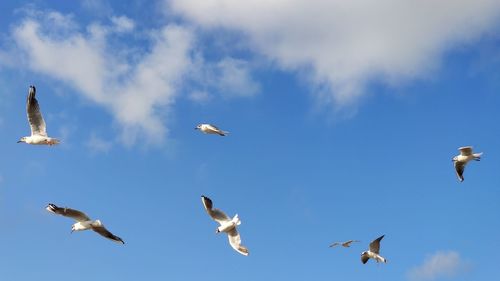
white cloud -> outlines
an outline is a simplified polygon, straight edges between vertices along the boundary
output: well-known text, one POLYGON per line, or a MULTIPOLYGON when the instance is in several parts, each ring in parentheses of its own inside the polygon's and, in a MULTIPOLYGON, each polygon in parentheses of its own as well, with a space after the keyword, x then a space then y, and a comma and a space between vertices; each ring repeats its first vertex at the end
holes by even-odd
POLYGON ((124 55, 131 49, 118 53, 114 46, 110 46, 109 40, 118 25, 122 29, 133 28, 133 22, 123 17, 111 27, 94 24, 87 26, 86 31, 80 31, 70 17, 54 12, 49 12, 50 17, 43 17, 44 13, 30 16, 13 29, 13 37, 17 47, 17 55, 22 54, 25 66, 34 71, 65 82, 77 89, 85 98, 106 108, 121 126, 121 140, 128 145, 133 145, 140 137, 141 143, 162 143, 167 133, 165 118, 178 92, 179 83, 191 64, 190 53, 193 47, 192 31, 177 25, 168 25, 152 32, 150 51, 137 54, 132 60, 124 55), (75 26, 68 30, 68 22, 75 26))
POLYGON ((426 280, 434 280, 438 278, 445 277, 452 277, 464 271, 469 267, 468 263, 463 261, 458 253, 453 251, 449 251, 445 252, 438 252, 433 255, 426 258, 423 264, 410 270, 408 274, 408 279, 413 281, 426 280))
POLYGON ((86 143, 86 145, 92 152, 96 153, 100 152, 102 153, 106 153, 110 150, 112 146, 112 142, 110 141, 105 140, 99 137, 95 134, 91 134, 90 138, 89 139, 86 143))
POLYGON ((247 97, 254 95, 260 91, 260 87, 258 83, 252 79, 250 72, 250 68, 247 62, 229 57, 223 59, 216 64, 215 69, 218 79, 216 82, 220 93, 225 96, 247 97))
POLYGON ((500 9, 500 0, 442 0, 438 1, 390 0, 369 1, 357 0, 350 1, 340 0, 327 1, 319 0, 282 0, 270 1, 266 0, 244 1, 218 0, 165 0, 172 10, 204 28, 217 28, 241 31, 247 41, 250 48, 276 62, 283 69, 297 71, 311 79, 314 85, 326 90, 324 96, 328 102, 334 102, 338 105, 345 105, 354 102, 362 95, 367 84, 377 80, 390 84, 428 75, 437 67, 444 52, 454 47, 471 42, 489 30, 493 30, 499 21, 500 9))
POLYGON ((192 82, 195 86, 189 97, 193 101, 200 103, 204 103, 211 100, 214 96, 213 92, 225 98, 241 98, 252 97, 260 92, 260 85, 252 76, 252 68, 249 62, 231 57, 224 57, 216 62, 206 61, 199 55, 193 63, 194 66, 190 74, 192 82))
POLYGON ((97 14, 99 16, 104 16, 108 15, 112 13, 112 9, 109 2, 106 0, 84 0, 80 2, 83 8, 89 11, 93 14, 97 14))
POLYGON ((118 17, 115 16, 111 17, 111 20, 114 25, 114 30, 117 32, 128 32, 132 31, 135 27, 135 22, 131 19, 125 16, 120 16, 118 17))
POLYGON ((212 96, 206 91, 196 90, 189 94, 189 99, 197 103, 201 103, 202 104, 207 102, 211 100, 212 96))

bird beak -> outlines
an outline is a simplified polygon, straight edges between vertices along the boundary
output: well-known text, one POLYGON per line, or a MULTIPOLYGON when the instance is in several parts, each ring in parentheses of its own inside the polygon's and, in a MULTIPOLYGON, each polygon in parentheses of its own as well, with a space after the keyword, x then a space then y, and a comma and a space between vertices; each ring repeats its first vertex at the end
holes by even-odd
POLYGON ((71 234, 75 231, 72 229, 70 233, 71 234))
POLYGON ((23 141, 20 140, 18 141, 17 142, 17 143, 21 143, 23 141))
POLYGON ((197 130, 199 128, 196 127, 193 129, 197 130))

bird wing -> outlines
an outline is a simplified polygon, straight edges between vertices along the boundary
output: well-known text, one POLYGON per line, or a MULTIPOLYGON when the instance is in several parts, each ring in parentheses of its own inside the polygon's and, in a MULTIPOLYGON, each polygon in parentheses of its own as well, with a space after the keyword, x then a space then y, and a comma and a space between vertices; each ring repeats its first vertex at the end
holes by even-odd
POLYGON ((98 226, 92 226, 92 230, 93 230, 102 236, 116 242, 120 243, 125 244, 124 242, 120 237, 116 236, 109 231, 103 226, 105 225, 102 225, 98 226))
POLYGON ((249 253, 247 248, 241 245, 241 239, 239 234, 236 228, 234 228, 226 234, 228 234, 228 236, 229 242, 232 248, 236 250, 238 252, 243 255, 248 256, 249 253))
POLYGON ((231 220, 224 212, 218 209, 214 208, 213 209, 213 204, 211 199, 205 196, 202 196, 202 202, 208 214, 217 222, 221 224, 222 222, 226 222, 230 220, 231 220))
POLYGON ((458 149, 460 152, 462 156, 468 156, 472 155, 472 146, 468 146, 464 147, 461 147, 458 149))
POLYGON ((342 246, 346 247, 350 247, 350 244, 354 242, 360 242, 357 240, 349 240, 347 241, 343 243, 342 242, 342 246))
POLYGON ((212 124, 206 124, 210 127, 208 128, 215 131, 221 131, 218 127, 212 124))
POLYGON ((54 204, 50 203, 46 208, 47 211, 60 215, 67 217, 69 217, 79 222, 83 222, 91 220, 86 214, 80 211, 73 209, 67 208, 63 208, 59 207, 54 204))
POLYGON ((46 125, 42 115, 40 109, 37 99, 35 97, 36 91, 35 87, 30 87, 27 99, 26 107, 28 119, 31 129, 31 134, 36 135, 47 136, 46 129, 46 125))
POLYGON ((456 173, 458 177, 461 182, 464 180, 463 174, 466 163, 462 162, 455 161, 454 165, 456 172, 456 173))
POLYGON ((372 241, 369 246, 369 250, 374 253, 379 254, 380 245, 380 241, 384 238, 385 235, 383 235, 378 238, 372 241))
POLYGON ((338 245, 340 245, 340 243, 339 242, 335 242, 333 243, 328 247, 334 247, 338 245))
POLYGON ((206 124, 210 127, 207 128, 212 132, 216 133, 222 136, 224 136, 230 133, 228 131, 224 131, 220 129, 214 125, 210 124, 206 124))
POLYGON ((361 260, 363 264, 366 264, 368 262, 369 258, 368 254, 367 253, 363 253, 365 254, 361 255, 361 260))

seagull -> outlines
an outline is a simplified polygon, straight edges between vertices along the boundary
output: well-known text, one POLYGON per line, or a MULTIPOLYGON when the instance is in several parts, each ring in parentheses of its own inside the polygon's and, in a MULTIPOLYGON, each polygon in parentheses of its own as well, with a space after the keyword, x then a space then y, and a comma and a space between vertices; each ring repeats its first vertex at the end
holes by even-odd
POLYGON ((205 196, 201 196, 202 202, 207 212, 211 217, 214 220, 221 225, 216 229, 216 233, 226 232, 228 236, 229 242, 232 248, 238 252, 243 255, 248 256, 249 253, 247 248, 241 245, 241 239, 236 227, 236 226, 242 224, 237 213, 231 220, 225 213, 218 209, 213 208, 212 200, 205 196))
POLYGON ((46 207, 47 211, 67 217, 74 219, 76 223, 72 225, 71 234, 75 231, 81 231, 91 229, 99 234, 104 237, 119 243, 126 244, 120 237, 116 236, 106 229, 100 220, 92 220, 84 213, 80 211, 74 209, 66 208, 61 208, 51 203, 46 207))
POLYGON ((466 146, 464 147, 460 147, 458 150, 460 151, 460 155, 455 156, 452 160, 454 163, 455 170, 460 182, 464 181, 463 173, 466 165, 470 160, 480 161, 480 158, 483 153, 472 153, 472 146, 466 146))
POLYGON ((210 124, 199 124, 195 129, 195 130, 197 129, 201 131, 206 134, 217 134, 221 136, 225 136, 230 132, 224 131, 220 129, 214 125, 210 124))
POLYGON ((338 245, 340 245, 347 248, 348 247, 350 247, 351 243, 356 242, 361 242, 358 240, 347 240, 349 241, 341 242, 336 242, 330 245, 329 247, 334 247, 338 245))
POLYGON ((383 235, 378 238, 372 241, 369 245, 369 249, 368 251, 364 251, 361 255, 361 260, 363 264, 366 264, 367 262, 370 258, 374 259, 378 262, 376 263, 382 262, 386 263, 387 261, 385 258, 379 255, 380 243, 380 242, 384 237, 386 235, 383 235))
POLYGON ((27 99, 26 107, 28 119, 31 129, 31 136, 22 137, 18 142, 19 143, 23 142, 28 144, 37 145, 47 145, 52 146, 60 143, 59 139, 48 137, 46 130, 46 124, 40 111, 40 108, 37 99, 35 98, 36 92, 36 86, 30 85, 28 94, 27 99))

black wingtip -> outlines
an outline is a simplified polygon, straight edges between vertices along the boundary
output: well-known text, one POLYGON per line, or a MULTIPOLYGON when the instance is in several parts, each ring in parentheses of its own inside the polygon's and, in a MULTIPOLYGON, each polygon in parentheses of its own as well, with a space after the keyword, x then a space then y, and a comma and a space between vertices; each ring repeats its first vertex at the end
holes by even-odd
POLYGON ((49 203, 45 209, 50 212, 55 213, 56 213, 56 212, 59 208, 54 204, 53 203, 49 203))

